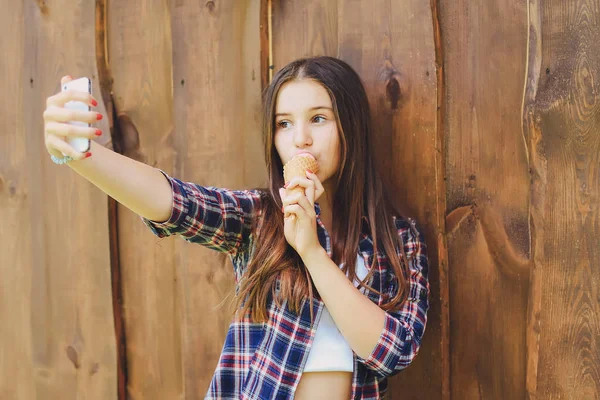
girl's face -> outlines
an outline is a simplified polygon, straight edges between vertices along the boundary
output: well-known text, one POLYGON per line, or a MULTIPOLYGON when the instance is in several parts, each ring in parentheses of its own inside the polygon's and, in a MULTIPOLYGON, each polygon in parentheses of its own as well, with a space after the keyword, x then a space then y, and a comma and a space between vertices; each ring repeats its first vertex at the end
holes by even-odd
POLYGON ((321 84, 311 80, 294 80, 286 83, 281 87, 276 100, 274 143, 283 165, 297 154, 305 152, 312 154, 316 159, 319 165, 317 176, 327 189, 325 185, 329 179, 335 176, 338 171, 340 159, 340 141, 334 112, 332 108, 332 103, 327 91, 321 84))

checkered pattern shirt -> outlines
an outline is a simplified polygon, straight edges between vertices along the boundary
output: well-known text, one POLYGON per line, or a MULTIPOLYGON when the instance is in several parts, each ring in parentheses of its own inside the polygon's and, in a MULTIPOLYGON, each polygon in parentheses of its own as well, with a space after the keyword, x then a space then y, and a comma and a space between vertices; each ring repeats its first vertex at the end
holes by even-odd
MULTIPOLYGON (((291 312, 285 300, 280 308, 272 300, 268 307, 268 322, 254 323, 248 320, 233 321, 228 329, 223 348, 205 399, 292 399, 304 368, 324 305, 320 299, 313 302, 314 323, 310 322, 310 301, 303 300, 299 313, 291 312)), ((167 221, 160 223, 142 218, 144 222, 158 238, 177 234, 185 240, 228 254, 234 268, 236 283, 240 279, 252 256, 253 236, 250 231, 251 221, 258 213, 259 193, 254 190, 230 190, 180 181, 161 171, 171 184, 173 195, 172 215, 167 221)), ((393 217, 407 257, 415 256, 409 265, 409 297, 398 310, 385 313, 385 323, 377 344, 366 359, 353 352, 352 399, 381 399, 387 389, 387 378, 396 374, 408 366, 418 353, 425 329, 429 304, 428 262, 424 239, 417 229, 415 221, 409 218, 393 217)), ((376 268, 368 284, 378 291, 392 297, 398 292, 398 282, 385 255, 378 254, 376 268)), ((363 257, 366 267, 370 270, 374 250, 371 236, 362 232, 357 255, 363 257)), ((330 238, 320 218, 320 206, 315 202, 319 240, 331 258, 332 253, 330 238)), ((361 288, 361 292, 376 304, 382 305, 382 296, 361 288)))

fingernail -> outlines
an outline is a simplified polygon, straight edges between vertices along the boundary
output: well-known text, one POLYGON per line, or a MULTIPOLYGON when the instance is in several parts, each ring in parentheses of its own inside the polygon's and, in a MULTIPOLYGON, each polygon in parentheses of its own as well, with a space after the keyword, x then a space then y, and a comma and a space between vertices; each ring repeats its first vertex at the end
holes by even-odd
POLYGON ((97 136, 101 136, 102 135, 102 131, 100 129, 96 129, 95 131, 95 135, 97 136))
POLYGON ((92 98, 91 103, 93 106, 97 106, 98 104, 96 100, 94 98, 93 100, 92 98))
POLYGON ((287 188, 289 184, 289 182, 285 184, 284 187, 285 188, 287 188))
POLYGON ((284 206, 282 206, 282 212, 284 212, 284 206))
POLYGON ((309 169, 306 170, 306 171, 311 174, 314 174, 313 171, 312 171, 309 169))
POLYGON ((72 80, 73 79, 71 75, 68 75, 65 77, 72 80))
POLYGON ((85 158, 87 158, 91 157, 92 153, 91 152, 87 152, 85 156, 85 158))
POLYGON ((97 120, 101 120, 103 117, 103 115, 99 113, 97 115, 97 120))

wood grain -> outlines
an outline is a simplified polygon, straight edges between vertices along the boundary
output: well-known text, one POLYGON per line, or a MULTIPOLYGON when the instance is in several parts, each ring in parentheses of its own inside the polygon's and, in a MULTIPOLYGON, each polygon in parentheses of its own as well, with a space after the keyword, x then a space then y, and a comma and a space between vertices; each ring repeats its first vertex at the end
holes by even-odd
MULTIPOLYGON (((174 165, 173 131, 172 58, 170 11, 167 1, 160 1, 148 8, 146 0, 124 2, 108 1, 106 33, 108 38, 107 70, 104 80, 111 87, 110 100, 113 105, 113 145, 116 151, 136 160, 168 170, 174 165)), ((119 205, 116 211, 116 234, 114 238, 118 243, 118 269, 120 273, 120 289, 122 294, 121 317, 123 321, 122 340, 126 345, 125 363, 127 398, 137 399, 156 398, 179 398, 184 396, 182 363, 180 295, 177 284, 177 271, 174 265, 175 249, 173 241, 166 241, 157 246, 157 238, 150 234, 138 215, 119 205)))
MULTIPOLYGON (((230 2, 171 2, 173 49, 174 140, 175 164, 171 171, 176 177, 202 185, 239 189, 266 185, 266 173, 260 127, 261 78, 260 32, 260 0, 230 2)), ((182 361, 185 398, 204 398, 223 346, 226 332, 232 319, 230 303, 234 294, 234 282, 233 267, 228 257, 197 245, 192 245, 178 239, 174 244, 173 260, 169 265, 175 266, 179 273, 177 287, 181 297, 182 361)))
POLYGON ((526 72, 527 36, 527 8, 523 1, 507 0, 491 3, 479 3, 460 0, 453 2, 440 2, 440 17, 445 79, 445 110, 442 121, 446 145, 447 217, 446 221, 450 283, 451 397, 463 399, 520 399, 525 397, 526 355, 530 261, 531 255, 529 217, 529 169, 527 147, 521 130, 522 118, 523 78, 526 72))
POLYGON ((531 300, 537 306, 532 308, 532 347, 530 354, 536 358, 528 374, 528 397, 534 399, 560 399, 564 398, 595 399, 600 398, 600 263, 599 242, 600 146, 598 102, 600 67, 598 45, 598 3, 592 1, 546 2, 530 1, 530 67, 524 115, 532 175, 532 224, 535 228, 534 279, 537 283, 531 300))
MULTIPOLYGON (((52 164, 44 144, 42 113, 46 107, 46 98, 60 91, 60 78, 64 75, 89 76, 94 82, 97 75, 94 52, 86 50, 94 47, 94 3, 50 2, 8 2, 1 17, 2 48, 8 55, 0 65, 2 84, 6 94, 0 113, 3 126, 0 166, 1 263, 0 316, 3 322, 0 332, 0 399, 58 398, 115 399, 117 394, 116 357, 112 309, 106 196, 65 166, 52 164)), ((99 123, 99 128, 106 129, 105 123, 99 123)), ((96 83, 92 91, 99 90, 96 83)))
MULTIPOLYGON (((0 306, 0 312, 3 322, 0 326, 0 398, 34 398, 36 394, 36 385, 21 385, 25 381, 33 382, 40 370, 48 374, 49 360, 47 348, 37 349, 39 362, 31 358, 33 341, 32 322, 38 322, 38 326, 44 327, 48 321, 31 307, 47 298, 47 287, 43 286, 34 296, 31 289, 37 285, 31 282, 38 268, 32 265, 39 242, 31 234, 35 231, 26 173, 28 167, 25 155, 30 152, 25 127, 25 96, 31 91, 28 73, 17 63, 11 64, 4 58, 0 65, 0 82, 6 93, 13 95, 10 101, 4 98, 0 113, 0 119, 3 123, 3 132, 0 136, 0 227, 0 306)), ((0 16, 0 22, 3 30, 12 32, 11 36, 0 35, 0 47, 16 59, 23 60, 26 52, 23 44, 27 32, 24 25, 24 6, 22 2, 11 2, 0 16)), ((46 279, 47 271, 41 270, 46 279)), ((33 177, 38 183, 40 178, 33 177)))
POLYGON ((337 5, 336 1, 329 1, 307 0, 303 1, 289 0, 272 1, 273 68, 275 73, 288 63, 300 57, 320 55, 337 56, 338 52, 338 28, 337 5))

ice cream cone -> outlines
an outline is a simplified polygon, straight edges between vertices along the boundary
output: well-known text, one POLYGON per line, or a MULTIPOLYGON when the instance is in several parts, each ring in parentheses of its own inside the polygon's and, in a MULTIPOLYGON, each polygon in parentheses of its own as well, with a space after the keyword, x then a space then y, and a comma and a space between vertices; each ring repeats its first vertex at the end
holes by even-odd
MULTIPOLYGON (((303 153, 298 155, 294 157, 284 165, 284 180, 286 184, 290 182, 293 178, 298 177, 306 177, 306 170, 309 169, 314 173, 317 173, 319 168, 318 164, 316 160, 312 155, 307 153, 303 153)), ((304 188, 300 187, 296 187, 290 190, 295 193, 296 191, 303 192, 304 188)))
MULTIPOLYGON (((284 165, 284 180, 286 184, 290 182, 293 178, 298 177, 306 177, 306 170, 309 169, 314 173, 318 172, 319 168, 318 164, 316 160, 311 154, 304 153, 293 157, 293 158, 284 165)), ((299 186, 290 189, 290 194, 299 192, 304 194, 304 188, 299 186)))

